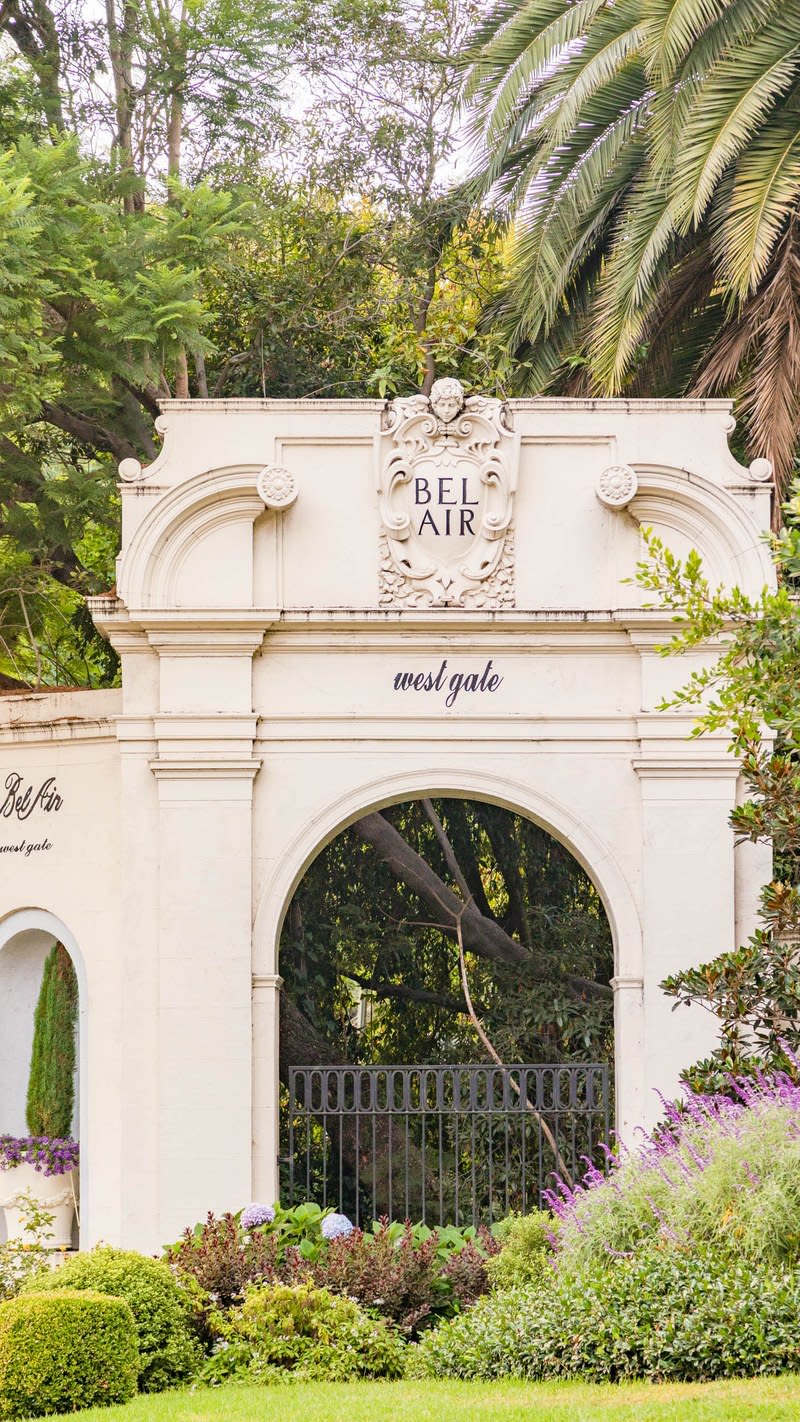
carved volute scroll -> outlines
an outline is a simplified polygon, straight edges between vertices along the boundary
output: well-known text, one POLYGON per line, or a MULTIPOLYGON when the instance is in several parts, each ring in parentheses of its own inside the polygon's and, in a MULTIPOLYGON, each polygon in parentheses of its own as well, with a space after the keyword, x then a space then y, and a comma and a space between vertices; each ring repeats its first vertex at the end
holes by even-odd
POLYGON ((430 398, 419 394, 391 402, 378 484, 381 520, 380 597, 381 606, 498 608, 514 606, 514 581, 512 516, 516 477, 512 432, 505 422, 502 401, 480 396, 465 398, 461 383, 449 377, 435 382, 430 398))

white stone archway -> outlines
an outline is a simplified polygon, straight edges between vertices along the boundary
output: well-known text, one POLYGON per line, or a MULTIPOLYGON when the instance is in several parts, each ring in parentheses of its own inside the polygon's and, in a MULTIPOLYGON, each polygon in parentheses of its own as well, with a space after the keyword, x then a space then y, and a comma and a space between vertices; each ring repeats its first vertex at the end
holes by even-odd
POLYGON ((727 820, 739 792, 737 767, 721 739, 690 740, 692 713, 659 711, 660 702, 713 648, 674 664, 657 652, 670 633, 670 617, 646 607, 632 580, 647 524, 678 554, 697 547, 713 579, 756 593, 770 580, 768 467, 741 467, 729 453, 730 405, 723 401, 463 400, 453 385, 440 397, 382 401, 167 401, 157 426, 164 448, 148 469, 129 459, 120 468, 124 526, 115 592, 92 602, 93 617, 122 655, 122 689, 0 698, 0 923, 24 904, 49 904, 80 945, 85 963, 86 1080, 80 1118, 88 1140, 86 1235, 154 1251, 199 1218, 275 1188, 278 940, 282 915, 305 866, 328 838, 365 811, 419 793, 479 796, 528 815, 564 842, 597 884, 612 926, 616 952, 617 1096, 627 1136, 658 1115, 657 1091, 674 1092, 680 1070, 708 1049, 712 1023, 702 1011, 674 1014, 659 985, 666 975, 741 942, 752 929, 766 856, 749 845, 735 849, 727 820))

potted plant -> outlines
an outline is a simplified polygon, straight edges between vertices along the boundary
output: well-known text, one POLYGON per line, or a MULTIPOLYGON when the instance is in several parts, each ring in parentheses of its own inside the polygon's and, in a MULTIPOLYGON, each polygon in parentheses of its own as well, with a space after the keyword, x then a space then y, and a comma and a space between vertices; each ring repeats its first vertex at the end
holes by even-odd
POLYGON ((52 1222, 47 1231, 51 1248, 70 1248, 77 1195, 78 1144, 70 1136, 74 1106, 75 1036, 78 996, 77 982, 70 954, 57 942, 46 959, 34 1019, 34 1032, 26 1107, 27 1137, 0 1136, 0 1203, 4 1209, 8 1239, 22 1238, 26 1228, 25 1202, 33 1201, 52 1222))

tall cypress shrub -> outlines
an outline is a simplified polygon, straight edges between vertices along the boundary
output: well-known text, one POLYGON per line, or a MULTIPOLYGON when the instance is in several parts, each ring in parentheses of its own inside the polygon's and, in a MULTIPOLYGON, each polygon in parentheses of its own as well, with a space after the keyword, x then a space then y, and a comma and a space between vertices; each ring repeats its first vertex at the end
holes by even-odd
POLYGON ((42 980, 34 1017, 34 1031, 26 1109, 27 1128, 32 1136, 68 1137, 71 1131, 74 1105, 75 1037, 78 996, 77 980, 70 955, 60 943, 56 943, 45 961, 42 980))

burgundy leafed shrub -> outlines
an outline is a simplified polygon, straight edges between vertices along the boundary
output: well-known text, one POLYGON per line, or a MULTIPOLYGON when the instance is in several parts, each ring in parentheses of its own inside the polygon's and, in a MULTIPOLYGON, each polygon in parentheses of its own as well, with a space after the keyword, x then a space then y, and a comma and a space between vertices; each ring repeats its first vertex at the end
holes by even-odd
POLYGON ((171 1247, 169 1256, 172 1266, 180 1273, 192 1276, 220 1307, 227 1308, 242 1300, 246 1284, 261 1281, 272 1283, 284 1277, 278 1263, 278 1242, 274 1236, 263 1234, 257 1230, 250 1232, 241 1230, 234 1215, 227 1213, 218 1218, 210 1211, 205 1223, 194 1231, 187 1229, 177 1244, 171 1247))
POLYGON ((444 1258, 439 1235, 435 1230, 424 1240, 409 1222, 398 1239, 396 1227, 383 1219, 371 1234, 357 1229, 346 1237, 335 1239, 309 1269, 317 1286, 347 1295, 366 1307, 375 1309, 398 1326, 406 1336, 415 1336, 428 1323, 470 1304, 489 1288, 484 1259, 499 1248, 487 1231, 481 1233, 481 1246, 469 1239, 458 1251, 444 1258))
POLYGON ((424 1327, 471 1304, 489 1288, 485 1261, 501 1247, 488 1231, 429 1230, 422 1226, 382 1220, 369 1233, 355 1227, 327 1238, 321 1231, 318 1239, 298 1238, 297 1228, 277 1235, 271 1223, 245 1230, 232 1213, 217 1217, 211 1212, 204 1224, 186 1232, 168 1252, 169 1262, 179 1275, 190 1276, 217 1307, 227 1310, 242 1301, 247 1285, 259 1283, 297 1285, 308 1282, 349 1298, 393 1322, 406 1336, 415 1337, 424 1327))
POLYGON ((356 1228, 349 1235, 332 1240, 325 1254, 311 1266, 310 1272, 315 1284, 338 1294, 348 1295, 364 1307, 373 1308, 392 1321, 407 1335, 415 1334, 421 1325, 436 1309, 436 1305, 449 1290, 442 1277, 442 1265, 437 1256, 437 1237, 433 1232, 426 1241, 415 1242, 413 1225, 407 1224, 399 1241, 393 1242, 387 1222, 383 1221, 373 1235, 356 1228))
POLYGON ((448 1282, 454 1296, 462 1309, 468 1308, 480 1297, 488 1291, 490 1284, 486 1268, 486 1260, 500 1251, 501 1246, 487 1230, 483 1228, 479 1232, 481 1248, 469 1239, 460 1251, 452 1254, 442 1267, 442 1275, 448 1282))

